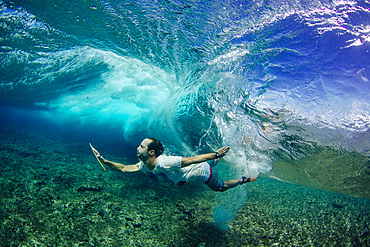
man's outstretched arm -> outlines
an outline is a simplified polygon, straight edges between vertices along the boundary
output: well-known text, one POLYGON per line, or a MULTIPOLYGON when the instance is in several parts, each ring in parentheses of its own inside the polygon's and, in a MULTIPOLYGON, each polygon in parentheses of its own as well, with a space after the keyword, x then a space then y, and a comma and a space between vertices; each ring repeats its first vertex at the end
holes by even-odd
POLYGON ((200 163, 205 161, 217 159, 222 157, 225 156, 230 149, 230 147, 226 146, 217 150, 216 152, 212 153, 203 154, 190 157, 183 157, 181 167, 185 167, 190 165, 193 164, 200 163))
MULTIPOLYGON (((95 155, 97 159, 99 159, 100 162, 106 165, 115 170, 125 173, 131 173, 138 172, 140 171, 138 166, 137 164, 133 165, 125 165, 107 160, 100 154, 98 150, 97 150, 89 143, 91 148, 95 155)), ((105 168, 104 169, 105 171, 105 168)))
POLYGON ((101 156, 99 156, 99 159, 102 163, 115 170, 118 171, 125 173, 132 173, 139 172, 139 168, 137 164, 131 165, 124 165, 120 163, 110 161, 105 159, 101 156))

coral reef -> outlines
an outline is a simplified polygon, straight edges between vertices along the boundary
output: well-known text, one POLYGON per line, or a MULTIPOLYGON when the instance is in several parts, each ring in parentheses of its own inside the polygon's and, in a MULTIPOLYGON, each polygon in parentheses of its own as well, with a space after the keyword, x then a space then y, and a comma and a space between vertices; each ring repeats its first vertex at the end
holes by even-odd
MULTIPOLYGON (((231 222, 229 230, 220 230, 214 225, 212 216, 215 194, 200 183, 191 183, 179 188, 169 187, 162 187, 141 174, 121 174, 113 171, 103 172, 90 151, 87 143, 74 143, 66 142, 36 133, 21 131, 0 131, 0 170, 1 174, 0 185, 0 246, 7 246, 329 246, 370 246, 370 204, 368 199, 361 199, 309 188, 260 177, 256 182, 244 185, 248 198, 245 204, 231 222)), ((115 160, 125 162, 124 157, 108 157, 115 160)))

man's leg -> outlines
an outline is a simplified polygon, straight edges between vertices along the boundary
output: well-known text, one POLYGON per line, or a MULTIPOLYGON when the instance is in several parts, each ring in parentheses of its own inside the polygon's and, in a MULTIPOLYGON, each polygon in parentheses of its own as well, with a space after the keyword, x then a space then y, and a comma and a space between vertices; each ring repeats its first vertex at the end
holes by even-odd
POLYGON ((233 188, 239 185, 241 185, 248 182, 252 182, 256 180, 258 176, 258 175, 254 178, 247 178, 249 177, 243 175, 242 178, 238 179, 230 180, 224 182, 217 174, 217 173, 212 172, 212 168, 211 171, 211 173, 209 178, 205 183, 209 188, 215 191, 218 191, 223 192, 231 188, 233 188))
POLYGON ((219 191, 223 192, 227 190, 235 187, 239 185, 241 185, 248 182, 252 182, 256 180, 258 176, 258 175, 254 178, 248 178, 247 176, 243 175, 241 179, 237 179, 225 181, 222 190, 219 191))

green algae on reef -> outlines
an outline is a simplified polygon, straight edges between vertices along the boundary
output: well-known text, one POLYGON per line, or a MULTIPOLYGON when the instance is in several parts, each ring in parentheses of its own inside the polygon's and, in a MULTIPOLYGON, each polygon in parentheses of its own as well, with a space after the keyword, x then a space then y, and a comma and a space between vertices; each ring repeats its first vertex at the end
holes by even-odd
MULTIPOLYGON (((230 229, 223 231, 214 226, 212 217, 215 193, 198 183, 188 184, 180 188, 162 187, 141 174, 122 174, 111 171, 103 172, 92 155, 87 144, 58 141, 39 134, 28 132, 0 132, 1 141, 0 146, 0 170, 1 174, 0 185, 0 246, 7 246, 370 246, 370 200, 355 198, 320 190, 299 186, 270 179, 262 178, 253 183, 244 186, 248 199, 230 224, 230 229)), ((121 162, 124 157, 108 157, 121 162)))

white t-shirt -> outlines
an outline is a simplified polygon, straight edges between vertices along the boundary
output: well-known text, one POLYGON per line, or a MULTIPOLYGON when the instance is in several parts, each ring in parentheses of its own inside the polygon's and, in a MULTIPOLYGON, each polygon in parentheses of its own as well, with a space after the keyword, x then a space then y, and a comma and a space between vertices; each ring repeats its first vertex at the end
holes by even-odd
POLYGON ((157 181, 161 183, 167 183, 175 185, 182 181, 187 182, 196 179, 200 179, 205 182, 208 179, 210 172, 209 164, 205 162, 197 164, 193 164, 187 167, 181 168, 181 161, 182 157, 176 156, 166 156, 162 155, 156 158, 156 165, 153 170, 149 170, 141 160, 138 164, 140 171, 157 181))

